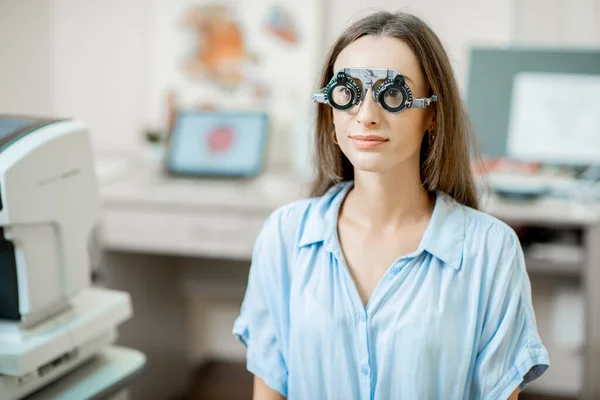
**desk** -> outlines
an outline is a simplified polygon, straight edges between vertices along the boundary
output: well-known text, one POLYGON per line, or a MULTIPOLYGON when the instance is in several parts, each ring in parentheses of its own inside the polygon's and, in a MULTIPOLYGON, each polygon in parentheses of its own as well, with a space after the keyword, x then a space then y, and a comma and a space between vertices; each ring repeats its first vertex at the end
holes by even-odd
MULTIPOLYGON (((104 285, 131 293, 134 317, 119 327, 119 344, 140 349, 149 359, 144 377, 131 386, 133 398, 162 399, 184 392, 187 384, 189 352, 186 319, 186 301, 182 284, 185 262, 193 259, 208 258, 224 260, 250 260, 254 242, 267 216, 278 207, 305 196, 304 189, 295 178, 285 175, 264 175, 256 179, 242 180, 190 180, 166 178, 158 168, 145 165, 134 166, 119 179, 103 184, 101 192, 104 204, 102 235, 105 251, 103 255, 104 285)), ((231 335, 231 328, 222 334, 231 335)))
MULTIPOLYGON (((277 207, 305 196, 306 188, 292 177, 273 175, 242 183, 236 181, 172 180, 165 178, 158 171, 143 167, 131 171, 127 176, 104 187, 102 191, 105 207, 103 237, 106 248, 105 261, 108 286, 131 292, 135 317, 120 330, 123 345, 140 348, 150 359, 147 376, 135 393, 145 399, 159 398, 184 391, 187 369, 185 301, 181 288, 181 258, 190 257, 250 260, 253 244, 265 218, 277 207), (160 312, 161 326, 155 323, 160 312)), ((509 223, 549 226, 575 226, 584 230, 586 261, 574 272, 579 278, 585 295, 586 347, 583 355, 564 355, 550 348, 553 365, 543 378, 531 385, 536 391, 568 394, 584 393, 584 399, 600 398, 600 292, 594 289, 600 282, 600 203, 574 204, 566 200, 548 199, 526 204, 510 203, 491 197, 481 205, 483 210, 509 223)), ((538 269, 552 273, 552 268, 538 265, 538 269)))
POLYGON ((147 253, 224 258, 249 259, 255 239, 267 216, 278 207, 304 196, 303 189, 292 175, 265 175, 255 179, 205 180, 174 179, 164 176, 159 169, 146 167, 129 174, 126 178, 105 186, 101 193, 105 205, 103 226, 105 246, 112 250, 134 251, 147 253))
POLYGON ((512 221, 529 224, 554 225, 562 225, 569 226, 576 225, 589 227, 600 223, 600 202, 592 201, 576 202, 570 199, 554 198, 540 198, 540 199, 522 203, 502 200, 495 196, 487 196, 482 200, 481 205, 482 210, 503 220, 508 221, 512 221))
POLYGON ((145 363, 145 356, 138 351, 115 346, 111 346, 104 350, 94 358, 60 379, 27 397, 25 400, 71 400, 102 399, 119 400, 127 398, 125 388, 140 372, 143 368, 145 363))

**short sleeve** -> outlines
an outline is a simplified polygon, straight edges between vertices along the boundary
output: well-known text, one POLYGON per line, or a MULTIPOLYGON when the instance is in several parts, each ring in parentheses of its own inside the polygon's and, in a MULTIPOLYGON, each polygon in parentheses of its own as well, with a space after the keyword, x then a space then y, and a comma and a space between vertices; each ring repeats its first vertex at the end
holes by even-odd
POLYGON ((281 222, 277 215, 271 215, 265 223, 255 243, 249 275, 248 284, 239 316, 234 323, 233 333, 246 347, 246 361, 248 371, 259 377, 270 387, 283 395, 287 397, 287 372, 285 352, 285 339, 287 335, 287 304, 289 300, 289 279, 287 272, 288 253, 282 235, 280 227, 281 222))
POLYGON ((549 356, 538 334, 531 296, 531 285, 526 271, 522 249, 516 235, 511 231, 504 235, 503 242, 496 265, 487 266, 490 273, 490 284, 484 309, 482 329, 475 366, 470 399, 505 400, 518 387, 522 390, 528 383, 541 376, 550 365, 549 356))

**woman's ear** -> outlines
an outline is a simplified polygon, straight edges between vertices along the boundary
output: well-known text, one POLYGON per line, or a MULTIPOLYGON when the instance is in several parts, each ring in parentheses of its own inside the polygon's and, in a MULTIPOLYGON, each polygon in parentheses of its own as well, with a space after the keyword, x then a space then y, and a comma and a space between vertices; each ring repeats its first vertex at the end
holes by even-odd
POLYGON ((428 130, 430 129, 434 130, 436 129, 437 115, 435 104, 432 104, 432 106, 429 110, 429 113, 426 120, 426 126, 428 130))

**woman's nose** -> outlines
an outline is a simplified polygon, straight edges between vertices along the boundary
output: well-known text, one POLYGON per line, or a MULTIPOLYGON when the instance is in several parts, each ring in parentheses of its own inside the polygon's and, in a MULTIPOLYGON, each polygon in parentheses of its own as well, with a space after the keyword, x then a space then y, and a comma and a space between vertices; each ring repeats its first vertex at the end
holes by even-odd
POLYGON ((359 105, 358 113, 356 119, 359 124, 366 128, 375 126, 379 124, 380 120, 380 108, 374 99, 370 89, 368 89, 365 94, 364 98, 359 105))

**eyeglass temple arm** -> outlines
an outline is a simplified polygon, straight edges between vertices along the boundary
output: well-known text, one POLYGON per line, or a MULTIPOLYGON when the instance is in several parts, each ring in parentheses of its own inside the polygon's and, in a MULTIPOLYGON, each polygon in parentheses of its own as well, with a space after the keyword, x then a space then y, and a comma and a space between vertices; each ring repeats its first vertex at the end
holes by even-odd
POLYGON ((437 97, 438 96, 434 95, 428 98, 419 98, 413 99, 412 103, 410 107, 411 108, 425 108, 434 102, 437 102, 437 97))
POLYGON ((323 93, 315 93, 317 94, 313 94, 313 101, 317 103, 325 103, 325 94, 323 93))

